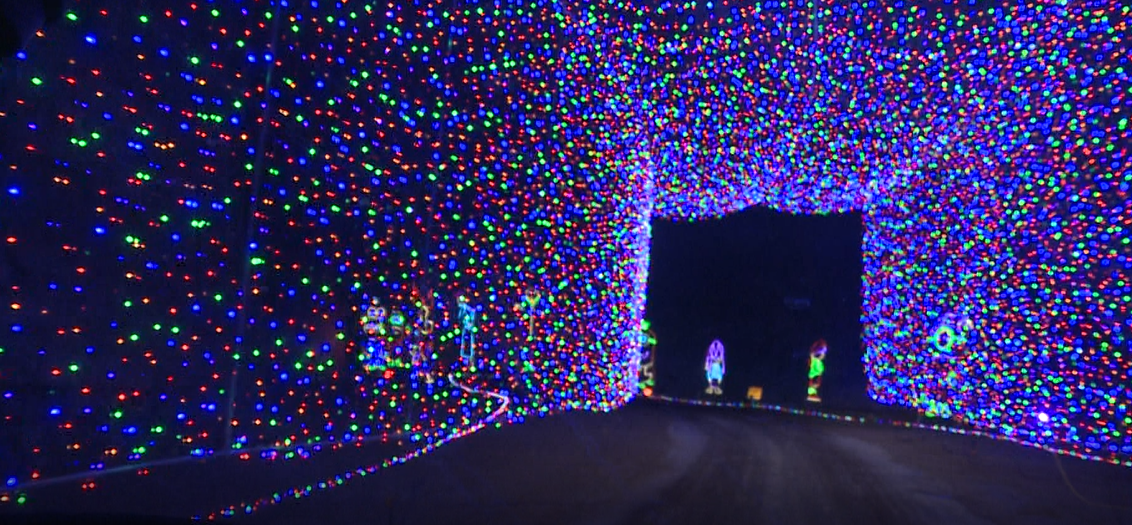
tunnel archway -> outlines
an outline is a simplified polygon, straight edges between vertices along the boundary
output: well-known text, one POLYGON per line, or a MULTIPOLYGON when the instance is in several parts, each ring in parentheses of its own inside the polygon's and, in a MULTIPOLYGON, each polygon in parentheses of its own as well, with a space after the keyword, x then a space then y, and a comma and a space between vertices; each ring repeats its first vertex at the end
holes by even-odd
POLYGON ((1128 381, 1130 174, 1124 6, 1099 9, 1041 1, 1005 6, 760 3, 564 4, 505 5, 391 2, 179 3, 154 11, 146 2, 90 1, 4 66, 18 68, 17 82, 0 103, 0 159, 6 174, 0 207, 6 301, 1 378, 0 417, 38 432, 25 441, 5 434, 15 462, 0 467, 15 487, 26 481, 159 457, 192 457, 256 447, 342 447, 362 439, 398 439, 411 448, 464 435, 496 407, 477 388, 508 397, 511 421, 568 409, 614 410, 636 395, 637 328, 646 303, 650 221, 660 217, 699 219, 763 205, 794 214, 858 210, 864 215, 864 355, 873 397, 1111 461, 1132 455, 1128 381), (408 318, 440 328, 416 332, 437 356, 377 375, 363 366, 366 310, 372 297, 399 304, 408 318), (455 307, 459 295, 476 298, 481 365, 473 375, 458 358, 455 307), (947 356, 928 340, 946 319, 969 319, 979 335, 947 356), (470 390, 422 381, 422 361, 470 390), (422 319, 422 294, 437 317, 422 319))
POLYGON ((692 222, 659 220, 653 222, 646 315, 657 341, 653 347, 655 391, 666 396, 714 399, 704 395, 704 352, 713 340, 719 340, 726 349, 726 373, 721 401, 744 400, 749 386, 761 386, 765 403, 800 405, 805 400, 809 349, 819 338, 828 341, 827 377, 823 387, 825 409, 867 409, 872 402, 867 395, 861 339, 861 215, 794 215, 753 207, 722 218, 692 222))

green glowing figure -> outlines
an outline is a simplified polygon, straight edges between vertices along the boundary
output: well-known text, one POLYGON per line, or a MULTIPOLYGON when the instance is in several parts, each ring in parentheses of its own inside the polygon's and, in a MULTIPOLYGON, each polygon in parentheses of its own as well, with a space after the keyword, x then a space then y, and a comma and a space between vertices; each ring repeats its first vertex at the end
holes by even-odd
POLYGON ((807 391, 807 402, 821 403, 819 392, 821 384, 821 380, 825 370, 824 360, 827 353, 827 345, 824 339, 819 339, 811 346, 808 375, 809 379, 807 391))

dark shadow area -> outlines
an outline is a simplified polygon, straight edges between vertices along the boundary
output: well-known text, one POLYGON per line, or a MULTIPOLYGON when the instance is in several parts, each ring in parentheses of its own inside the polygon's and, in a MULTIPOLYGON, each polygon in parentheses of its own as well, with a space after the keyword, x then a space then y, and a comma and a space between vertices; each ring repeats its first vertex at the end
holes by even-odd
POLYGON ((17 515, 5 516, 5 525, 186 525, 199 522, 189 519, 183 519, 156 517, 146 517, 112 514, 95 514, 91 515, 79 514, 70 515, 66 514, 17 515))
POLYGON ((181 523, 170 519, 279 494, 279 503, 261 505, 251 514, 219 522, 255 525, 362 524, 371 525, 436 524, 656 524, 660 523, 833 524, 1059 525, 1132 523, 1126 492, 1132 484, 1132 469, 1058 456, 1032 448, 982 438, 871 423, 857 424, 755 410, 672 405, 641 399, 608 414, 575 411, 481 432, 455 441, 417 459, 364 476, 354 475, 333 489, 312 488, 297 499, 288 487, 309 485, 380 459, 382 452, 368 447, 313 456, 310 460, 278 462, 209 462, 198 465, 154 468, 149 476, 127 475, 99 481, 99 488, 87 492, 71 485, 71 495, 31 493, 26 512, 42 512, 34 518, 0 509, 0 524, 181 523), (208 482, 204 469, 227 482, 208 482), (306 471, 299 482, 290 475, 306 471))
POLYGON ((826 339, 829 349, 821 394, 827 407, 864 408, 873 404, 866 395, 860 335, 862 257, 861 253, 862 223, 860 214, 796 216, 756 207, 719 219, 691 223, 655 221, 653 225, 650 274, 646 314, 657 336, 657 391, 668 395, 702 397, 706 384, 702 365, 708 345, 717 337, 726 347, 725 399, 743 398, 749 385, 764 386, 764 402, 796 404, 805 400, 809 349, 818 338, 826 339))

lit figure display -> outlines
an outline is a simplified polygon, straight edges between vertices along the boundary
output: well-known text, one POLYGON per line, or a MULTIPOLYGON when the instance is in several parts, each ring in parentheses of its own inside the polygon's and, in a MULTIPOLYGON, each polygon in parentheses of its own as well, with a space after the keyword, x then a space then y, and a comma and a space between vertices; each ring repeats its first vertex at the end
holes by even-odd
POLYGON ((431 384, 435 382, 430 366, 433 356, 431 341, 431 335, 435 328, 435 323, 431 318, 432 308, 425 304, 421 304, 418 310, 418 315, 411 329, 412 336, 409 347, 411 366, 419 376, 424 378, 427 384, 431 384))
MULTIPOLYGON (((536 341, 537 320, 548 313, 551 308, 552 297, 535 288, 526 288, 522 293, 520 302, 514 306, 514 310, 526 319, 527 329, 527 342, 536 341)), ((520 345, 520 358, 523 370, 527 372, 534 372, 535 366, 530 356, 532 344, 520 345)), ((534 357, 537 358, 540 354, 536 348, 534 357)))
POLYGON ((475 308, 470 305, 466 296, 460 295, 457 300, 457 313, 460 326, 459 340, 460 358, 474 371, 476 367, 475 352, 476 314, 475 308))
MULTIPOLYGON (((422 305, 418 310, 417 318, 411 322, 406 314, 397 308, 388 309, 373 297, 360 321, 366 339, 365 348, 359 358, 364 368, 370 372, 392 368, 414 368, 420 372, 431 354, 428 339, 436 325, 431 318, 431 308, 422 305)), ((431 379, 431 375, 423 372, 427 379, 431 379)))
POLYGON ((966 315, 954 312, 950 312, 941 316, 934 329, 929 336, 929 341, 938 353, 951 354, 966 346, 974 329, 974 322, 966 315))
POLYGON ((709 347, 705 360, 704 366, 708 385, 706 392, 713 395, 721 395, 723 391, 721 386, 725 372, 725 362, 724 347, 719 340, 714 340, 709 347))
POLYGON ((648 396, 652 395, 655 384, 655 373, 654 369, 655 361, 655 346, 657 341, 654 332, 650 329, 651 323, 647 320, 642 320, 642 324, 640 333, 641 343, 639 374, 639 384, 643 395, 648 396))
POLYGON ((542 300, 542 292, 533 288, 526 288, 522 294, 522 299, 520 303, 515 305, 515 311, 526 317, 527 323, 527 341, 533 341, 536 325, 536 318, 539 313, 542 300))
POLYGON ((387 338, 387 345, 385 353, 386 357, 384 367, 404 368, 406 365, 403 361, 403 355, 408 344, 411 334, 406 326, 407 320, 405 314, 398 309, 394 309, 389 315, 389 326, 387 338))
POLYGON ((821 399, 819 393, 821 382, 825 369, 824 360, 827 353, 827 345, 824 339, 818 339, 811 347, 810 352, 808 378, 807 397, 808 402, 820 403, 821 399))
POLYGON ((389 358, 387 345, 389 333, 387 311, 375 297, 366 309, 360 321, 367 338, 363 354, 359 356, 365 370, 372 371, 385 368, 389 358))
POLYGON ((979 357, 972 350, 976 336, 975 323, 968 315, 950 310, 939 317, 927 338, 933 361, 948 373, 936 376, 943 380, 932 383, 924 382, 918 395, 919 407, 925 415, 931 417, 950 418, 956 416, 960 407, 955 400, 964 398, 971 386, 970 379, 972 372, 971 359, 979 357))

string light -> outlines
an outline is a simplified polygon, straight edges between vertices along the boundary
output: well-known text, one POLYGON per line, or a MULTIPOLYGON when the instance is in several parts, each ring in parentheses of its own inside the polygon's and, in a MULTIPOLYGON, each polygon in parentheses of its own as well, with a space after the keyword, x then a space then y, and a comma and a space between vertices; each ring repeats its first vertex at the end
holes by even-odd
POLYGON ((0 456, 0 475, 13 495, 37 481, 173 457, 204 457, 241 450, 306 445, 328 451, 363 441, 403 441, 408 452, 461 435, 486 417, 483 401, 455 384, 508 397, 507 422, 574 408, 603 411, 619 407, 639 391, 640 325, 646 288, 651 219, 698 220, 761 205, 795 213, 862 212, 864 359, 872 396, 880 402, 932 409, 1027 443, 1117 462, 1132 455, 1129 241, 1128 75, 1125 36, 1131 7, 1102 1, 1089 6, 1037 1, 989 8, 950 2, 932 6, 780 2, 424 2, 173 2, 155 9, 94 0, 82 4, 19 54, 17 79, 0 99, 0 165, 6 174, 0 205, 4 294, 0 356, 0 410, 8 452, 0 456), (375 299, 400 326, 401 366, 381 366, 366 314, 375 299), (965 351, 944 359, 930 339, 939 312, 959 310, 975 325, 965 351), (475 370, 461 357, 459 296, 476 306, 475 370))

